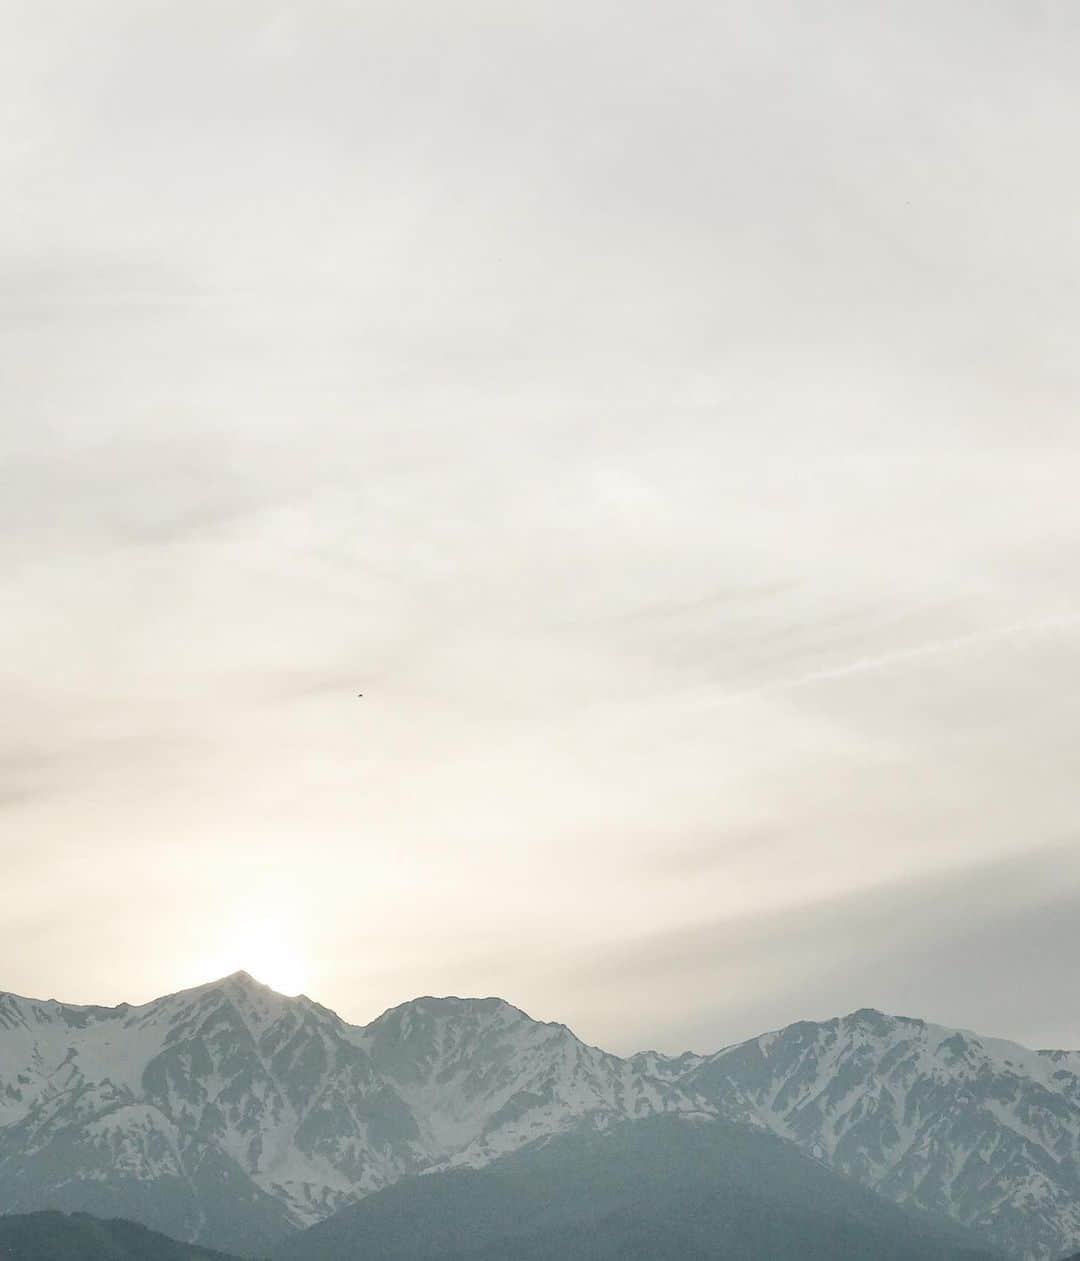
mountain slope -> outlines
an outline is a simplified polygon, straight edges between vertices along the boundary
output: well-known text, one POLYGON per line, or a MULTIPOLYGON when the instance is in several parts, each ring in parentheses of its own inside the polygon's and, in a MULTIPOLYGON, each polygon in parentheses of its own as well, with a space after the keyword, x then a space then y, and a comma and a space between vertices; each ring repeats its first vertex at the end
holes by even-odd
POLYGON ((134 1219, 168 1235, 247 1255, 261 1255, 291 1233, 413 1173, 485 1165, 539 1139, 569 1131, 585 1118, 608 1122, 669 1113, 726 1117, 771 1131, 890 1198, 972 1225, 1015 1256, 1046 1261, 1080 1247, 1080 1053, 1042 1052, 868 1010, 818 1025, 804 1022, 707 1056, 643 1053, 626 1060, 584 1044, 562 1025, 537 1022, 499 999, 418 998, 358 1028, 306 997, 283 998, 242 974, 139 1006, 85 1007, 0 995, 0 1206, 13 1213, 52 1208, 134 1219))
POLYGON ((1080 1054, 1035 1051, 1007 1042, 865 1010, 819 1024, 803 1022, 717 1053, 678 1077, 683 1088, 716 1101, 746 1100, 753 1117, 813 1155, 897 1201, 946 1215, 977 1229, 1013 1254, 1041 1258, 1057 1257, 1080 1237, 1080 1054))
POLYGON ((376 1069, 419 1120, 424 1148, 450 1164, 482 1164, 543 1134, 558 1132, 574 1119, 598 1113, 637 1118, 664 1111, 692 1108, 692 1102, 670 1083, 641 1071, 626 1060, 581 1043, 563 1024, 540 1024, 499 999, 422 998, 392 1009, 365 1028, 359 1038, 376 1069))
POLYGON ((275 1254, 275 1261, 350 1261, 367 1256, 386 1261, 493 1261, 511 1256, 517 1261, 706 1261, 864 1261, 990 1261, 991 1251, 952 1227, 909 1213, 803 1156, 781 1140, 728 1123, 667 1116, 599 1128, 588 1126, 527 1148, 482 1169, 457 1170, 406 1179, 292 1238, 275 1254))
POLYGON ((285 999, 242 974, 138 1007, 98 1008, 0 996, 0 1201, 10 1212, 57 1208, 132 1218, 176 1237, 258 1255, 285 1235, 406 1174, 444 1164, 486 1162, 543 1134, 557 1133, 586 1114, 636 1115, 692 1105, 675 1086, 629 1068, 625 1061, 584 1045, 563 1026, 537 1023, 501 1000, 419 999, 387 1013, 365 1029, 352 1026, 308 998, 285 999))
POLYGON ((181 1243, 129 1221, 99 1219, 83 1214, 69 1215, 50 1211, 24 1215, 0 1217, 0 1257, 5 1261, 234 1261, 224 1254, 181 1243))

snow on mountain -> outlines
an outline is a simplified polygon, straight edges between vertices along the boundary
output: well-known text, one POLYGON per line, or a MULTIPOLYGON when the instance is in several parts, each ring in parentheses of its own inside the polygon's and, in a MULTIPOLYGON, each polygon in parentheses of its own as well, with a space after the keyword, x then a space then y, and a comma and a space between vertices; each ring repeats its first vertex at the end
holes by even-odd
POLYGON ((681 1092, 659 1078, 641 1073, 625 1060, 581 1043, 564 1025, 538 1023, 500 999, 421 998, 385 1013, 363 1031, 359 1038, 379 1073, 390 1082, 418 1120, 425 1149, 439 1162, 479 1165, 536 1138, 561 1131, 577 1119, 596 1112, 632 1118, 690 1106, 681 1092))
POLYGON ((670 1056, 652 1050, 633 1054, 628 1062, 637 1072, 672 1084, 682 1078, 704 1061, 708 1057, 691 1052, 687 1052, 679 1056, 670 1056))
POLYGON ((976 1229, 1012 1255, 1034 1258, 1057 1257, 1080 1242, 1080 1053, 1036 1052, 1013 1043, 868 1010, 822 1023, 802 1022, 716 1053, 677 1080, 684 1088, 714 1101, 743 1098, 759 1120, 809 1153, 897 1201, 948 1216, 976 1229))
POLYGON ((251 1252, 408 1173, 454 1164, 483 1164, 536 1138, 564 1131, 585 1115, 623 1117, 694 1107, 682 1091, 580 1041, 564 1026, 538 1023, 502 1001, 422 998, 390 1011, 365 1028, 354 1027, 306 997, 285 998, 241 974, 138 1007, 96 1008, 0 996, 0 1200, 10 1212, 56 1207, 128 1216, 181 1238, 251 1252))
POLYGON ((1080 1052, 1033 1052, 1013 1044, 867 1010, 820 1024, 802 1022, 708 1056, 642 1053, 626 1060, 580 1042, 564 1025, 537 1022, 500 999, 420 998, 389 1011, 365 1027, 353 1026, 306 997, 285 998, 242 974, 138 1006, 84 1007, 0 995, 0 1201, 10 1213, 50 1207, 132 1218, 173 1236, 247 1254, 266 1252, 279 1238, 411 1173, 486 1163, 537 1140, 565 1132, 587 1117, 594 1124, 673 1111, 735 1119, 774 1131, 825 1163, 886 1195, 973 1226, 1014 1256, 1043 1260, 1080 1245, 1080 1052))

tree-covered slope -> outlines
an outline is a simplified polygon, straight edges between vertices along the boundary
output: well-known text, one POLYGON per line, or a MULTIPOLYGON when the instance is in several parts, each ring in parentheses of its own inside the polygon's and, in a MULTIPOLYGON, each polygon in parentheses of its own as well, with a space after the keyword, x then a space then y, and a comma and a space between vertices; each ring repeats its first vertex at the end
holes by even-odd
POLYGON ((56 1210, 20 1215, 0 1216, 0 1260, 5 1261, 233 1261, 227 1255, 179 1242, 132 1222, 120 1219, 102 1220, 83 1213, 67 1215, 56 1210))
POLYGON ((997 1254, 955 1226, 904 1210, 805 1156, 774 1136, 720 1121, 665 1116, 601 1129, 590 1127, 540 1143, 479 1169, 462 1169, 406 1179, 290 1239, 276 1252, 275 1261, 603 1261, 937 1261, 988 1261, 997 1254))

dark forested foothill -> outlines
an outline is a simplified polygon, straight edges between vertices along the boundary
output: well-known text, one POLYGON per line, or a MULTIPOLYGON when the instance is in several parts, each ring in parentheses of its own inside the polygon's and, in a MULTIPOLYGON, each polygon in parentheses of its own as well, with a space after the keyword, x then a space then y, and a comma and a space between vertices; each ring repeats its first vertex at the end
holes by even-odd
POLYGON ((901 1208, 805 1156, 773 1136, 728 1123, 663 1116, 601 1130, 589 1127, 539 1144, 480 1169, 464 1169, 406 1179, 293 1237, 276 1252, 274 1261, 502 1261, 778 1261, 991 1261, 1001 1255, 958 1227, 901 1208))
POLYGON ((177 1241, 133 1222, 120 1219, 102 1220, 84 1213, 67 1214, 57 1211, 43 1211, 28 1214, 0 1216, 0 1261, 234 1261, 225 1254, 177 1241))

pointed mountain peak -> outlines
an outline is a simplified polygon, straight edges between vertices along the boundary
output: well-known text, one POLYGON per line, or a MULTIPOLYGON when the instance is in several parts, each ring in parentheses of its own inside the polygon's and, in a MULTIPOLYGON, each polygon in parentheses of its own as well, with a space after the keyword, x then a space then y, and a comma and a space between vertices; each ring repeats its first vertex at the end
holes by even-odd
POLYGON ((223 978, 223 983, 228 983, 242 987, 246 989, 251 988, 256 988, 262 990, 266 990, 270 988, 257 980, 250 973, 242 969, 234 972, 223 978))
POLYGON ((295 1000, 279 993, 257 979, 245 970, 241 969, 227 975, 171 993, 149 1003, 149 1007, 177 1002, 224 1000, 241 1002, 247 1005, 256 1004, 261 1006, 290 1004, 295 1000))
POLYGON ((220 989, 234 991, 238 990, 250 995, 270 996, 285 999, 292 997, 282 993, 271 986, 260 980, 245 969, 239 969, 227 975, 207 983, 196 988, 209 990, 220 989))
POLYGON ((855 1010, 839 1020, 841 1026, 882 1035, 888 1032, 898 1024, 898 1018, 873 1008, 865 1007, 855 1010))

